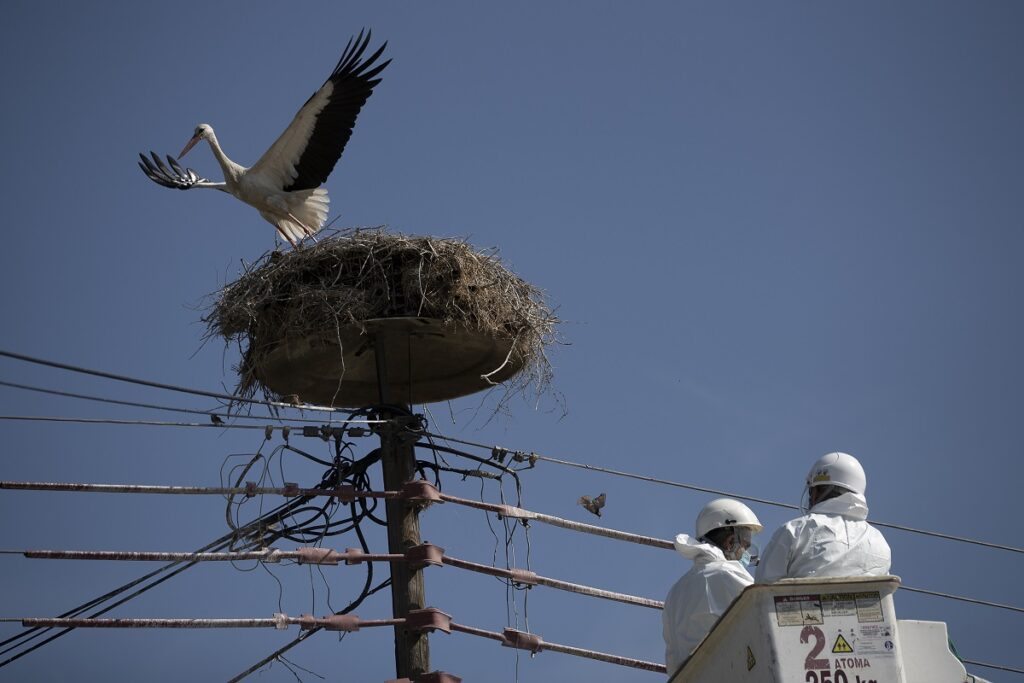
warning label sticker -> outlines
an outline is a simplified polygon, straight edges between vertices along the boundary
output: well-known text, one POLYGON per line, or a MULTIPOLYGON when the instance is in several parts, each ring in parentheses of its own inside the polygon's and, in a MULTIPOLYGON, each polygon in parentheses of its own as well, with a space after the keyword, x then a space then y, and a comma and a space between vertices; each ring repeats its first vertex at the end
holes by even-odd
POLYGON ((857 613, 857 608, 855 594, 822 594, 820 597, 824 618, 855 616, 857 613))
POLYGON ((838 634, 832 649, 832 653, 841 653, 845 654, 853 652, 853 649, 841 633, 838 634))
POLYGON ((823 624, 826 619, 850 617, 856 616, 858 623, 875 623, 883 621, 881 598, 877 591, 867 593, 850 593, 811 595, 779 596, 774 598, 776 615, 779 626, 797 626, 823 624))
POLYGON ((885 623, 874 625, 866 625, 858 627, 854 644, 858 655, 894 656, 895 650, 893 635, 893 629, 885 623))
POLYGON ((883 617, 880 596, 878 592, 873 592, 869 593, 859 593, 855 594, 857 617, 859 622, 879 622, 883 621, 883 617))
POLYGON ((774 598, 778 626, 798 626, 818 624, 824 623, 820 595, 798 595, 796 596, 778 596, 774 598))

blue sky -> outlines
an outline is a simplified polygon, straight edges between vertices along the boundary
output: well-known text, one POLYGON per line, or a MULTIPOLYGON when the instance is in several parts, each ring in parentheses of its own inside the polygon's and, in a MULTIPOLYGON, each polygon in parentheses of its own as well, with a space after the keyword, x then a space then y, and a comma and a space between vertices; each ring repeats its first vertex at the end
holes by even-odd
MULTIPOLYGON (((212 390, 234 386, 232 351, 200 340, 202 299, 273 245, 273 229, 251 209, 219 193, 171 192, 146 181, 134 163, 140 150, 177 153, 199 121, 213 124, 228 155, 245 165, 254 162, 328 73, 349 36, 368 25, 394 60, 358 122, 344 157, 327 184, 339 226, 386 225, 408 233, 465 237, 481 248, 497 246, 511 268, 545 290, 563 318, 564 345, 551 356, 568 415, 521 401, 491 423, 473 417, 476 397, 430 408, 434 429, 482 442, 794 503, 809 464, 830 449, 851 451, 868 469, 871 518, 1019 546, 1021 355, 1023 121, 1021 6, 1014 3, 536 3, 523 5, 351 3, 78 4, 10 2, 0 26, 2 189, 6 246, 0 253, 2 348, 115 372, 212 390)), ((243 431, 2 422, 2 479, 213 485, 228 454, 254 452, 262 436, 243 431)), ((190 550, 224 533, 223 502, 204 499, 2 492, 4 548, 190 550)), ((2 680, 227 679, 296 635, 269 631, 78 631, 0 671, 2 680)), ((608 492, 607 526, 667 538, 689 529, 706 495, 547 465, 524 475, 524 504, 531 509, 590 522, 576 497, 608 492)), ((672 554, 537 526, 530 531, 532 567, 548 576, 661 599, 688 564, 672 554)), ((909 586, 1022 605, 1021 555, 888 531, 896 572, 909 586)), ((530 628, 551 641, 658 661, 663 654, 659 613, 536 588, 527 602, 530 628)), ((120 617, 265 617, 278 610, 278 584, 266 573, 210 564, 188 572, 118 610, 120 617)), ((55 562, 0 556, 0 616, 52 616, 145 572, 151 565, 55 562)), ((1019 614, 900 592, 899 617, 946 621, 962 656, 1021 668, 1019 614)), ((293 651, 290 659, 333 680, 385 680, 393 675, 390 634, 378 628, 338 639, 323 633, 293 651)), ((493 580, 441 568, 427 572, 427 600, 464 623, 497 631, 508 623, 505 590, 493 580)), ((517 654, 486 641, 456 634, 431 638, 434 666, 472 680, 515 680, 517 654)), ((496 545, 482 514, 441 505, 423 515, 423 536, 464 559, 490 562, 496 545)), ((208 409, 207 402, 1 360, 0 379, 122 398, 208 409)), ((520 680, 651 681, 658 676, 546 652, 517 658, 520 680)), ((166 415, 0 389, 2 414, 177 419, 166 415)), ((300 567, 280 567, 284 612, 327 611, 322 581, 300 567)), ((335 605, 359 589, 361 574, 326 569, 335 605)), ((219 170, 205 146, 190 153, 188 164, 212 178, 219 170)), ((391 614, 386 590, 356 610, 365 619, 391 614)), ((791 517, 787 510, 753 506, 769 530, 791 517)), ((449 478, 448 491, 479 496, 477 485, 449 478)), ((295 680, 278 664, 258 680, 295 680)), ((289 461, 296 478, 319 476, 289 461)), ((992 681, 1020 678, 977 669, 992 681)))

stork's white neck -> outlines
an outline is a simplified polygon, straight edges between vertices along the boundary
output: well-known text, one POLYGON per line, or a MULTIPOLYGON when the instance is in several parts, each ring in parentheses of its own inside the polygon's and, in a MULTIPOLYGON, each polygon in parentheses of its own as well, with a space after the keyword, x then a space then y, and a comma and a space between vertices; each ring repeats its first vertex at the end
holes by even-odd
POLYGON ((222 149, 211 126, 209 134, 206 138, 216 159, 221 167, 225 177, 225 181, 232 183, 236 182, 241 175, 245 168, 228 158, 222 149))

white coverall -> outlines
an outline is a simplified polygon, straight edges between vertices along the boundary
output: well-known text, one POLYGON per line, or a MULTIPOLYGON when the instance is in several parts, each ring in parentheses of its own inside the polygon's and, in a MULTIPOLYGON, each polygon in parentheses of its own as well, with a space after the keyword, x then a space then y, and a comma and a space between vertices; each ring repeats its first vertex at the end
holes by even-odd
POLYGON ((868 510, 864 495, 848 492, 817 504, 806 514, 785 524, 776 531, 762 553, 756 572, 756 582, 771 583, 783 578, 790 578, 885 575, 889 573, 891 562, 890 548, 881 533, 866 522, 868 510))
POLYGON ((754 581, 741 562, 726 559, 721 549, 709 544, 699 542, 686 534, 679 534, 675 540, 675 549, 684 557, 693 561, 694 566, 673 585, 666 599, 663 614, 663 635, 666 645, 666 665, 670 676, 676 671, 708 633, 717 620, 746 587, 754 581))

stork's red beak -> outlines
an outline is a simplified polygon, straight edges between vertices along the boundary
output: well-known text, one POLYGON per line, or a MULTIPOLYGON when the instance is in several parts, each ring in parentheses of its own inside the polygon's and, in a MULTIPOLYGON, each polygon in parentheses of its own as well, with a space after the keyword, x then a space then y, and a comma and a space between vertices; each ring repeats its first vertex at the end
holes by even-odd
POLYGON ((181 152, 178 156, 178 158, 182 158, 201 138, 201 135, 197 134, 192 137, 186 144, 181 152))

